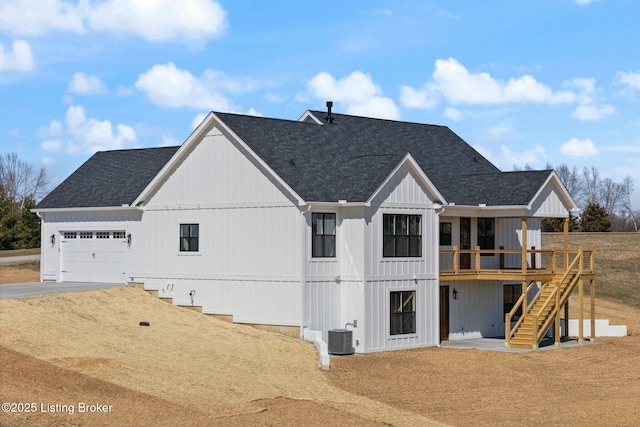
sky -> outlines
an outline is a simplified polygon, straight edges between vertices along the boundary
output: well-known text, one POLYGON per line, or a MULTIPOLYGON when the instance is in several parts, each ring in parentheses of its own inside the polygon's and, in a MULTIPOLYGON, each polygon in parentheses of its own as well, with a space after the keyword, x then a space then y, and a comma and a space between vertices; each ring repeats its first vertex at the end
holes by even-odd
POLYGON ((333 112, 447 126, 504 171, 528 167, 544 170, 548 164, 598 168, 601 177, 620 182, 629 174, 636 185, 631 201, 636 210, 640 205, 640 0, 333 1, 183 0, 0 0, 0 154, 14 153, 32 165, 46 168, 51 190, 97 151, 180 145, 209 111, 230 112, 296 120, 308 109, 325 110, 326 100, 334 101, 333 112))

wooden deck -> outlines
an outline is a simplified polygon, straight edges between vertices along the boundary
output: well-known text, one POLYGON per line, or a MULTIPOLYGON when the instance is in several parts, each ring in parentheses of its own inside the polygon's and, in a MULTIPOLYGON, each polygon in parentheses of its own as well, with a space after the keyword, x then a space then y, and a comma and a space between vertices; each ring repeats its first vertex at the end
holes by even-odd
POLYGON ((569 264, 569 259, 573 260, 579 252, 583 252, 583 262, 582 279, 595 279, 595 269, 594 248, 585 250, 581 248, 564 250, 552 248, 547 250, 531 249, 524 251, 517 249, 482 250, 478 247, 472 250, 461 250, 454 246, 452 250, 440 250, 440 281, 480 280, 539 281, 550 281, 559 274, 563 274, 569 264))

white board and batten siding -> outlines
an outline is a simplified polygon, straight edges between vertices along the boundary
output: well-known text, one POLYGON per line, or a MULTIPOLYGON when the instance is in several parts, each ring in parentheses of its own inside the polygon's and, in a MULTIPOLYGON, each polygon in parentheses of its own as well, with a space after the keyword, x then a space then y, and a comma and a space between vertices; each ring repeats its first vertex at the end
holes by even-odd
POLYGON ((366 331, 365 342, 365 351, 380 351, 438 345, 439 324, 438 253, 438 219, 432 202, 411 171, 402 166, 377 195, 365 216, 372 219, 366 224, 365 241, 366 252, 364 256, 366 281, 364 298, 366 331), (383 214, 399 214, 422 215, 422 256, 418 258, 383 258, 383 214), (390 296, 392 291, 416 291, 416 334, 390 335, 390 296))
POLYGON ((158 290, 160 297, 171 297, 175 304, 201 306, 204 313, 231 315, 235 322, 299 326, 301 321, 300 303, 301 299, 300 281, 302 273, 300 260, 302 215, 297 207, 267 175, 261 167, 242 153, 238 147, 214 127, 197 144, 146 203, 144 210, 144 226, 132 243, 136 259, 135 270, 131 273, 135 280, 145 282, 145 289, 158 290), (179 224, 199 224, 199 250, 195 252, 181 252, 179 245, 179 224))

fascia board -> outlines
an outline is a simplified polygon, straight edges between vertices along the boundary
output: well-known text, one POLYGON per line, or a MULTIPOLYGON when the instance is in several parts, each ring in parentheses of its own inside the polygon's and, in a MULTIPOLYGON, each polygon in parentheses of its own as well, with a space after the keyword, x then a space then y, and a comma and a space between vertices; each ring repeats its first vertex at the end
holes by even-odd
POLYGON ((369 206, 375 198, 389 182, 402 166, 406 164, 415 172, 421 182, 427 190, 427 192, 431 197, 434 203, 439 203, 446 204, 446 200, 420 167, 409 152, 405 156, 388 175, 378 188, 374 191, 365 203, 369 206))
POLYGON ((173 169, 175 165, 179 164, 188 154, 191 150, 191 146, 195 144, 205 135, 214 119, 215 115, 211 111, 190 135, 176 152, 134 201, 131 205, 136 206, 147 201, 148 196, 154 193, 173 169))
POLYGON ((303 122, 304 121, 308 118, 310 118, 320 125, 321 125, 325 124, 317 118, 310 110, 306 110, 304 114, 298 119, 299 122, 303 122))
POLYGON ((139 211, 142 209, 136 206, 123 205, 123 206, 90 207, 78 207, 56 208, 31 209, 31 211, 38 214, 41 213, 60 213, 83 212, 101 212, 110 211, 125 212, 129 211, 130 212, 139 211))
POLYGON ((486 216, 486 215, 505 218, 514 217, 519 217, 528 216, 529 210, 526 206, 515 205, 495 206, 458 205, 450 205, 442 204, 443 209, 442 216, 450 216, 461 217, 466 216, 475 217, 486 216))

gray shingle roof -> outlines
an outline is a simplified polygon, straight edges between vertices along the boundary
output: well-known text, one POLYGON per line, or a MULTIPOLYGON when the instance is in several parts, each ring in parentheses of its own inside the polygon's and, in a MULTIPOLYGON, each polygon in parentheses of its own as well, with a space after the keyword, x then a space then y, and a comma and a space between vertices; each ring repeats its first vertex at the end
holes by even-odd
MULTIPOLYGON (((458 205, 527 205, 552 171, 502 172, 447 127, 335 114, 332 125, 325 122, 326 112, 312 111, 310 113, 324 124, 320 125, 308 118, 303 122, 224 113, 215 114, 234 132, 279 176, 304 200, 309 202, 366 201, 409 152, 445 199, 458 205)), ((98 152, 92 157, 37 205, 35 209, 77 207, 100 207, 130 205, 170 159, 179 147, 98 152)))
POLYGON ((326 112, 310 111, 324 125, 318 125, 309 120, 298 122, 222 113, 215 113, 286 182, 306 201, 338 201, 361 202, 366 201, 404 157, 409 152, 446 200, 461 205, 526 205, 535 194, 550 172, 517 172, 503 173, 447 127, 334 114, 333 124, 325 123, 326 112))
POLYGON ((161 148, 122 150, 99 152, 95 154, 40 202, 36 205, 36 209, 82 207, 111 207, 131 204, 180 147, 163 147, 161 148))

